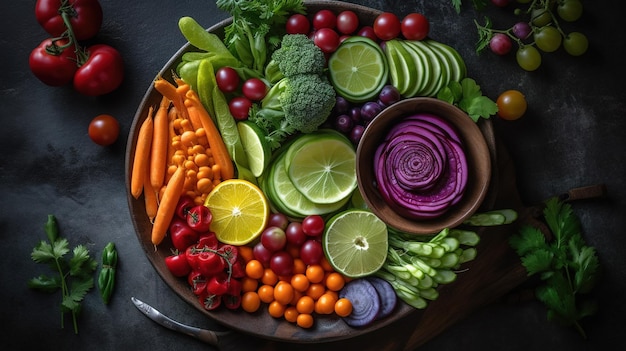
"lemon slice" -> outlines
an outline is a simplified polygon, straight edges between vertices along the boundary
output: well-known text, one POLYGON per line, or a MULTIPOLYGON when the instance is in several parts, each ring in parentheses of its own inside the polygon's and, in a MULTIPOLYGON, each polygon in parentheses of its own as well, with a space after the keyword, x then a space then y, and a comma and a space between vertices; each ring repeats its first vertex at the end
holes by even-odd
POLYGON ((388 247, 388 233, 386 224, 370 211, 350 209, 333 216, 327 223, 322 242, 325 255, 329 262, 336 271, 348 277, 355 278, 370 275, 379 270, 386 260, 388 247))
POLYGON ((384 53, 378 44, 366 37, 356 36, 345 39, 329 59, 328 64, 329 74, 330 80, 338 94, 350 101, 356 103, 366 102, 376 97, 387 81, 389 70, 384 53))
POLYGON ((216 235, 220 242, 233 245, 243 245, 249 243, 258 237, 266 226, 269 213, 269 204, 263 192, 255 185, 247 180, 239 179, 229 179, 218 184, 208 195, 204 203, 211 211, 213 217, 210 228, 216 235))

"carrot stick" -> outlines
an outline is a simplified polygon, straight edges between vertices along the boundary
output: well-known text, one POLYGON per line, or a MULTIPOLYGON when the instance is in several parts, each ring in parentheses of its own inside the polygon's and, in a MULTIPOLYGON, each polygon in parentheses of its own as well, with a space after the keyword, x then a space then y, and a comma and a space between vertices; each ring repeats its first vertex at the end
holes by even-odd
POLYGON ((171 221, 175 213, 176 206, 182 193, 185 179, 185 167, 179 166, 176 171, 167 184, 158 208, 151 234, 151 238, 152 242, 155 246, 161 243, 165 236, 171 221))
POLYGON ((191 115, 197 116, 200 120, 205 131, 207 140, 208 140, 215 163, 219 165, 221 172, 221 179, 224 180, 234 178, 234 166, 229 154, 226 146, 213 120, 204 107, 195 91, 189 90, 184 101, 187 112, 191 115))
POLYGON ((144 187, 143 191, 146 210, 146 213, 151 223, 154 223, 154 219, 156 216, 158 208, 158 203, 157 194, 155 190, 152 186, 150 182, 150 177, 148 172, 145 173, 144 187))
POLYGON ((176 86, 167 80, 161 77, 157 77, 154 82, 154 86, 156 90, 164 96, 168 98, 177 109, 183 118, 188 118, 184 107, 184 96, 181 96, 177 91, 176 86))
POLYGON ((150 169, 150 183, 153 189, 159 189, 164 183, 167 159, 168 142, 169 132, 168 109, 170 104, 170 100, 167 97, 163 96, 159 107, 155 114, 153 135, 151 148, 150 169))
POLYGON ((150 159, 150 153, 152 140, 153 126, 153 121, 152 117, 153 113, 153 107, 149 107, 148 115, 142 124, 139 131, 135 151, 132 171, 131 176, 131 195, 136 199, 138 199, 142 192, 143 188, 143 184, 145 177, 144 173, 148 172, 148 163, 150 159))

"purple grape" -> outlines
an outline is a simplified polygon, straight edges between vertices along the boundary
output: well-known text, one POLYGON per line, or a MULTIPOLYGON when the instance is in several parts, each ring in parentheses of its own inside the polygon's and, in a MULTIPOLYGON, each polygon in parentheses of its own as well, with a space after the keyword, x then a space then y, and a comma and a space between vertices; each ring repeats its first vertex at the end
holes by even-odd
POLYGON ((342 114, 337 117, 335 121, 335 128, 339 131, 343 133, 349 133, 353 127, 354 123, 351 118, 351 117, 345 114, 342 114))
POLYGON ((525 22, 518 22, 512 27, 512 31, 515 36, 520 39, 525 39, 529 36, 532 31, 532 30, 529 24, 525 22))
POLYGON ((512 42, 510 37, 505 34, 499 33, 495 33, 492 37, 489 43, 489 48, 490 46, 491 51, 498 55, 507 55, 510 51, 512 46, 512 42))
POLYGON ((379 104, 376 102, 369 101, 371 102, 366 102, 361 108, 361 116, 362 120, 366 123, 372 120, 382 111, 383 107, 379 104))
POLYGON ((360 123, 361 121, 361 108, 359 107, 352 107, 349 112, 349 114, 351 118, 354 123, 360 123))
POLYGON ((379 94, 379 99, 381 103, 385 106, 389 106, 397 102, 401 99, 401 96, 397 88, 392 85, 385 85, 379 94))
POLYGON ((362 125, 355 125, 350 132, 349 137, 350 140, 357 146, 362 136, 365 129, 366 128, 362 125))
POLYGON ((334 114, 339 115, 347 113, 350 107, 350 103, 344 98, 340 96, 336 96, 336 102, 334 108, 334 114))

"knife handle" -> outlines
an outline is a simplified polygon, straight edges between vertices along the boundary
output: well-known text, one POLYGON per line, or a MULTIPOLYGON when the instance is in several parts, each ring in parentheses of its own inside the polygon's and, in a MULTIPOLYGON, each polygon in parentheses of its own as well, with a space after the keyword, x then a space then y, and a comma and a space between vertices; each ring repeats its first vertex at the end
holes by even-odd
POLYGON ((169 329, 183 333, 196 338, 209 344, 218 347, 218 336, 216 332, 191 326, 185 325, 169 318, 163 321, 164 325, 169 329))

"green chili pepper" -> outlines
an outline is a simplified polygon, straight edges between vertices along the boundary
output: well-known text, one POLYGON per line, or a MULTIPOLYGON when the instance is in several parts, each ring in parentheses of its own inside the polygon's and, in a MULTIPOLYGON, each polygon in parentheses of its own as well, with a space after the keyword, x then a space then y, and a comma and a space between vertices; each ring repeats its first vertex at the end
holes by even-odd
POLYGON ((115 246, 113 242, 109 242, 103 250, 102 257, 102 267, 98 279, 98 285, 102 299, 105 304, 108 304, 112 295, 115 283, 115 274, 118 256, 115 246))

